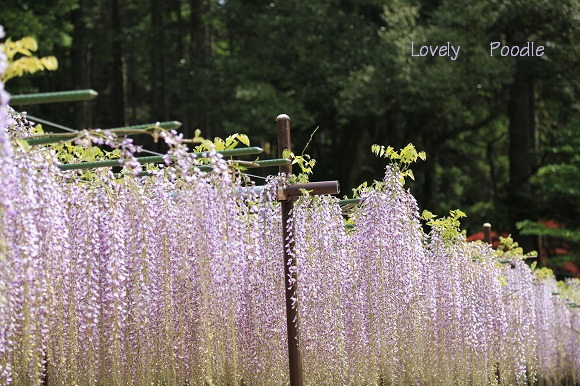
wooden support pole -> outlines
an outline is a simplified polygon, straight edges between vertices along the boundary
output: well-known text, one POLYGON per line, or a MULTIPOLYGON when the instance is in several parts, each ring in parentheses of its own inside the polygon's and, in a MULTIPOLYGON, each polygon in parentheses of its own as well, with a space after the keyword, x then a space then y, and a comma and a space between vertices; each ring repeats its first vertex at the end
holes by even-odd
MULTIPOLYGON (((294 243, 292 239, 286 244, 288 236, 289 215, 293 208, 293 204, 292 200, 285 200, 281 202, 282 212, 282 233, 284 260, 283 262, 285 275, 285 293, 287 324, 287 334, 288 346, 289 366, 290 386, 303 386, 302 365, 302 359, 299 347, 299 323, 297 309, 293 307, 293 303, 296 298, 297 280, 297 271, 296 262, 293 258, 290 266, 288 263, 290 256, 289 251, 294 250, 294 243)), ((291 150, 290 131, 290 119, 287 114, 282 114, 277 117, 278 141, 278 150, 279 158, 283 158, 283 154, 284 150, 291 150)), ((292 174, 292 165, 281 165, 278 170, 282 173, 292 174)))
POLYGON ((483 224, 484 231, 483 229, 484 235, 484 241, 489 244, 492 245, 491 228, 491 224, 489 223, 488 223, 483 224))
MULTIPOLYGON (((289 252, 294 250, 294 242, 291 238, 286 245, 289 234, 288 230, 290 213, 293 208, 293 200, 303 194, 303 190, 307 190, 310 195, 338 194, 340 190, 338 181, 324 181, 299 184, 291 184, 278 188, 277 199, 281 201, 282 213, 282 227, 284 258, 287 329, 289 364, 290 386, 303 386, 302 361, 299 340, 299 319, 296 305, 292 307, 296 300, 297 280, 297 267, 295 258, 288 264, 291 257, 289 252)), ((282 158, 284 150, 291 150, 290 125, 290 118, 284 114, 277 116, 278 140, 278 149, 279 157, 282 158)), ((292 164, 280 165, 280 173, 292 174, 292 164)))

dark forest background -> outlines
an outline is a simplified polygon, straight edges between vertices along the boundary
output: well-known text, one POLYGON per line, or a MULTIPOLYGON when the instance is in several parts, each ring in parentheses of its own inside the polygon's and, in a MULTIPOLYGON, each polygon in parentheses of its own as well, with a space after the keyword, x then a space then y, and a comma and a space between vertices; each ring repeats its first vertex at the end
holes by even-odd
POLYGON ((276 115, 287 112, 292 120, 293 149, 300 153, 316 127, 320 127, 306 152, 318 161, 312 180, 339 179, 343 195, 362 182, 381 178, 386 160, 373 157, 369 147, 374 143, 400 148, 410 142, 427 153, 427 161, 414 166, 416 180, 410 186, 421 207, 442 215, 457 207, 469 214, 464 224, 470 234, 479 231, 483 222, 491 222, 496 230, 512 233, 526 249, 539 249, 540 263, 549 265, 562 275, 579 274, 572 261, 579 261, 580 227, 580 42, 580 3, 576 0, 468 0, 459 2, 448 0, 351 0, 285 1, 235 0, 5 0, 0 7, 0 22, 10 37, 35 36, 39 43, 39 55, 55 55, 59 61, 59 71, 9 81, 7 88, 12 94, 92 88, 101 94, 95 101, 32 106, 25 106, 29 113, 73 128, 103 128, 171 120, 180 120, 185 137, 191 137, 198 128, 204 137, 225 136, 232 133, 247 133, 253 144, 267 149, 266 158, 276 157, 276 115), (489 57, 490 41, 522 46, 529 41, 545 46, 544 57, 489 57), (411 43, 462 46, 456 62, 446 57, 411 57, 411 43), (523 237, 515 223, 528 219, 524 232, 544 237, 523 237))

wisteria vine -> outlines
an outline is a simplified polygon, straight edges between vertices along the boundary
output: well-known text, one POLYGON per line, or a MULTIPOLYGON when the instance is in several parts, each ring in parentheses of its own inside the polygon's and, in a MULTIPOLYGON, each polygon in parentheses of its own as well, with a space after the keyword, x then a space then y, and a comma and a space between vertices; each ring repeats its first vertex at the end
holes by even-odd
MULTIPOLYGON (((122 148, 122 165, 131 172, 120 178, 109 169, 97 169, 90 180, 73 171, 61 172, 54 151, 49 148, 28 150, 12 145, 15 139, 31 135, 32 123, 8 107, 8 95, 0 89, 0 326, 0 385, 279 385, 288 384, 284 300, 283 244, 281 216, 275 193, 283 177, 272 177, 259 194, 242 186, 216 152, 209 153, 214 172, 203 173, 176 133, 163 133, 175 162, 148 177, 139 177, 131 140, 85 136, 91 141, 122 148)), ((347 230, 336 198, 301 196, 291 214, 292 257, 298 264, 298 305, 305 384, 366 385, 480 385, 577 384, 580 379, 580 312, 574 306, 580 303, 580 282, 557 283, 548 272, 532 269, 519 258, 511 256, 509 265, 500 263, 497 252, 483 243, 468 243, 461 235, 451 240, 435 227, 428 235, 422 230, 415 198, 403 187, 397 167, 387 167, 384 183, 362 194, 360 208, 353 214, 354 230, 347 230)))

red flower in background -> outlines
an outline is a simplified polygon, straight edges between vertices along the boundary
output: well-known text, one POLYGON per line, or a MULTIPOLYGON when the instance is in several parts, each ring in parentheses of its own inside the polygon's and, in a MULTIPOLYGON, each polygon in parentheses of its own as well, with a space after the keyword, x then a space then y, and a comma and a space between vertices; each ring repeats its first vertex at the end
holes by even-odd
MULTIPOLYGON (((570 250, 570 246, 565 242, 552 237, 544 236, 538 236, 536 241, 538 246, 538 260, 542 265, 550 267, 557 273, 566 276, 580 278, 580 266, 578 262, 568 261, 558 264, 549 260, 569 254, 570 250)), ((495 250, 499 245, 499 236, 505 237, 509 236, 507 232, 502 232, 498 236, 498 232, 491 230, 492 246, 495 250)), ((554 220, 543 220, 542 223, 549 228, 563 228, 565 225, 554 220)), ((484 232, 480 231, 472 234, 467 237, 467 241, 484 241, 484 232)))

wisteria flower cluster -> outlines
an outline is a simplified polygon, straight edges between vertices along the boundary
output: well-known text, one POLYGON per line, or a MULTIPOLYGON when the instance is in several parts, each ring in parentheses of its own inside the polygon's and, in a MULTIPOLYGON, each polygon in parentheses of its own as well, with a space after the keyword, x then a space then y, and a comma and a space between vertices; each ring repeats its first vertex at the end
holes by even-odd
MULTIPOLYGON (((2 206, 0 210, 0 327, 0 384, 50 384, 109 385, 182 384, 265 383, 283 384, 286 378, 283 276, 278 274, 282 265, 281 219, 273 183, 258 196, 252 189, 244 189, 231 176, 226 162, 215 152, 207 152, 214 172, 208 173, 198 170, 196 157, 182 145, 176 133, 164 133, 176 163, 147 178, 134 178, 131 172, 121 179, 109 169, 96 169, 92 180, 83 179, 75 172, 60 172, 54 152, 42 149, 27 152, 15 145, 2 154, 2 206)), ((11 123, 3 132, 19 138, 30 133, 30 122, 7 107, 11 123)), ((131 142, 120 138, 117 144, 124 154, 131 149, 131 142)), ((103 142, 96 136, 94 142, 115 145, 112 137, 103 142)), ((119 165, 132 166, 122 160, 119 165)))
POLYGON ((415 199, 402 185, 398 168, 388 167, 383 184, 363 194, 360 208, 355 214, 356 229, 348 233, 341 225, 341 214, 334 199, 305 197, 300 199, 294 211, 294 239, 299 278, 298 300, 302 332, 301 338, 306 378, 310 384, 397 385, 576 385, 580 379, 580 315, 576 301, 579 282, 572 279, 566 284, 556 282, 552 274, 544 270, 532 270, 520 256, 507 255, 498 257, 498 251, 483 243, 468 243, 460 233, 453 239, 446 238, 442 229, 433 228, 429 235, 423 232, 415 199))
MULTIPOLYGON (((416 201, 401 183, 399 170, 388 166, 383 184, 362 194, 360 207, 354 215, 355 229, 346 231, 336 198, 303 196, 296 202, 290 220, 291 239, 283 240, 281 212, 276 193, 285 176, 270 178, 259 194, 253 189, 245 189, 216 152, 209 152, 213 172, 200 172, 196 157, 185 147, 176 133, 164 133, 173 163, 148 177, 126 172, 121 178, 109 169, 96 169, 92 179, 82 178, 74 171, 60 171, 55 153, 48 148, 27 150, 13 144, 14 138, 30 135, 31 123, 8 107, 0 92, 0 292, 0 385, 281 385, 288 384, 283 247, 294 241, 291 257, 297 264, 298 289, 296 299, 305 384, 312 385, 574 385, 580 381, 580 298, 579 282, 557 283, 549 273, 531 269, 521 259, 513 258, 505 265, 488 245, 467 242, 461 236, 450 240, 435 228, 427 235, 421 227, 416 201)), ((107 138, 105 142, 121 149, 121 165, 138 171, 131 140, 107 138)))

